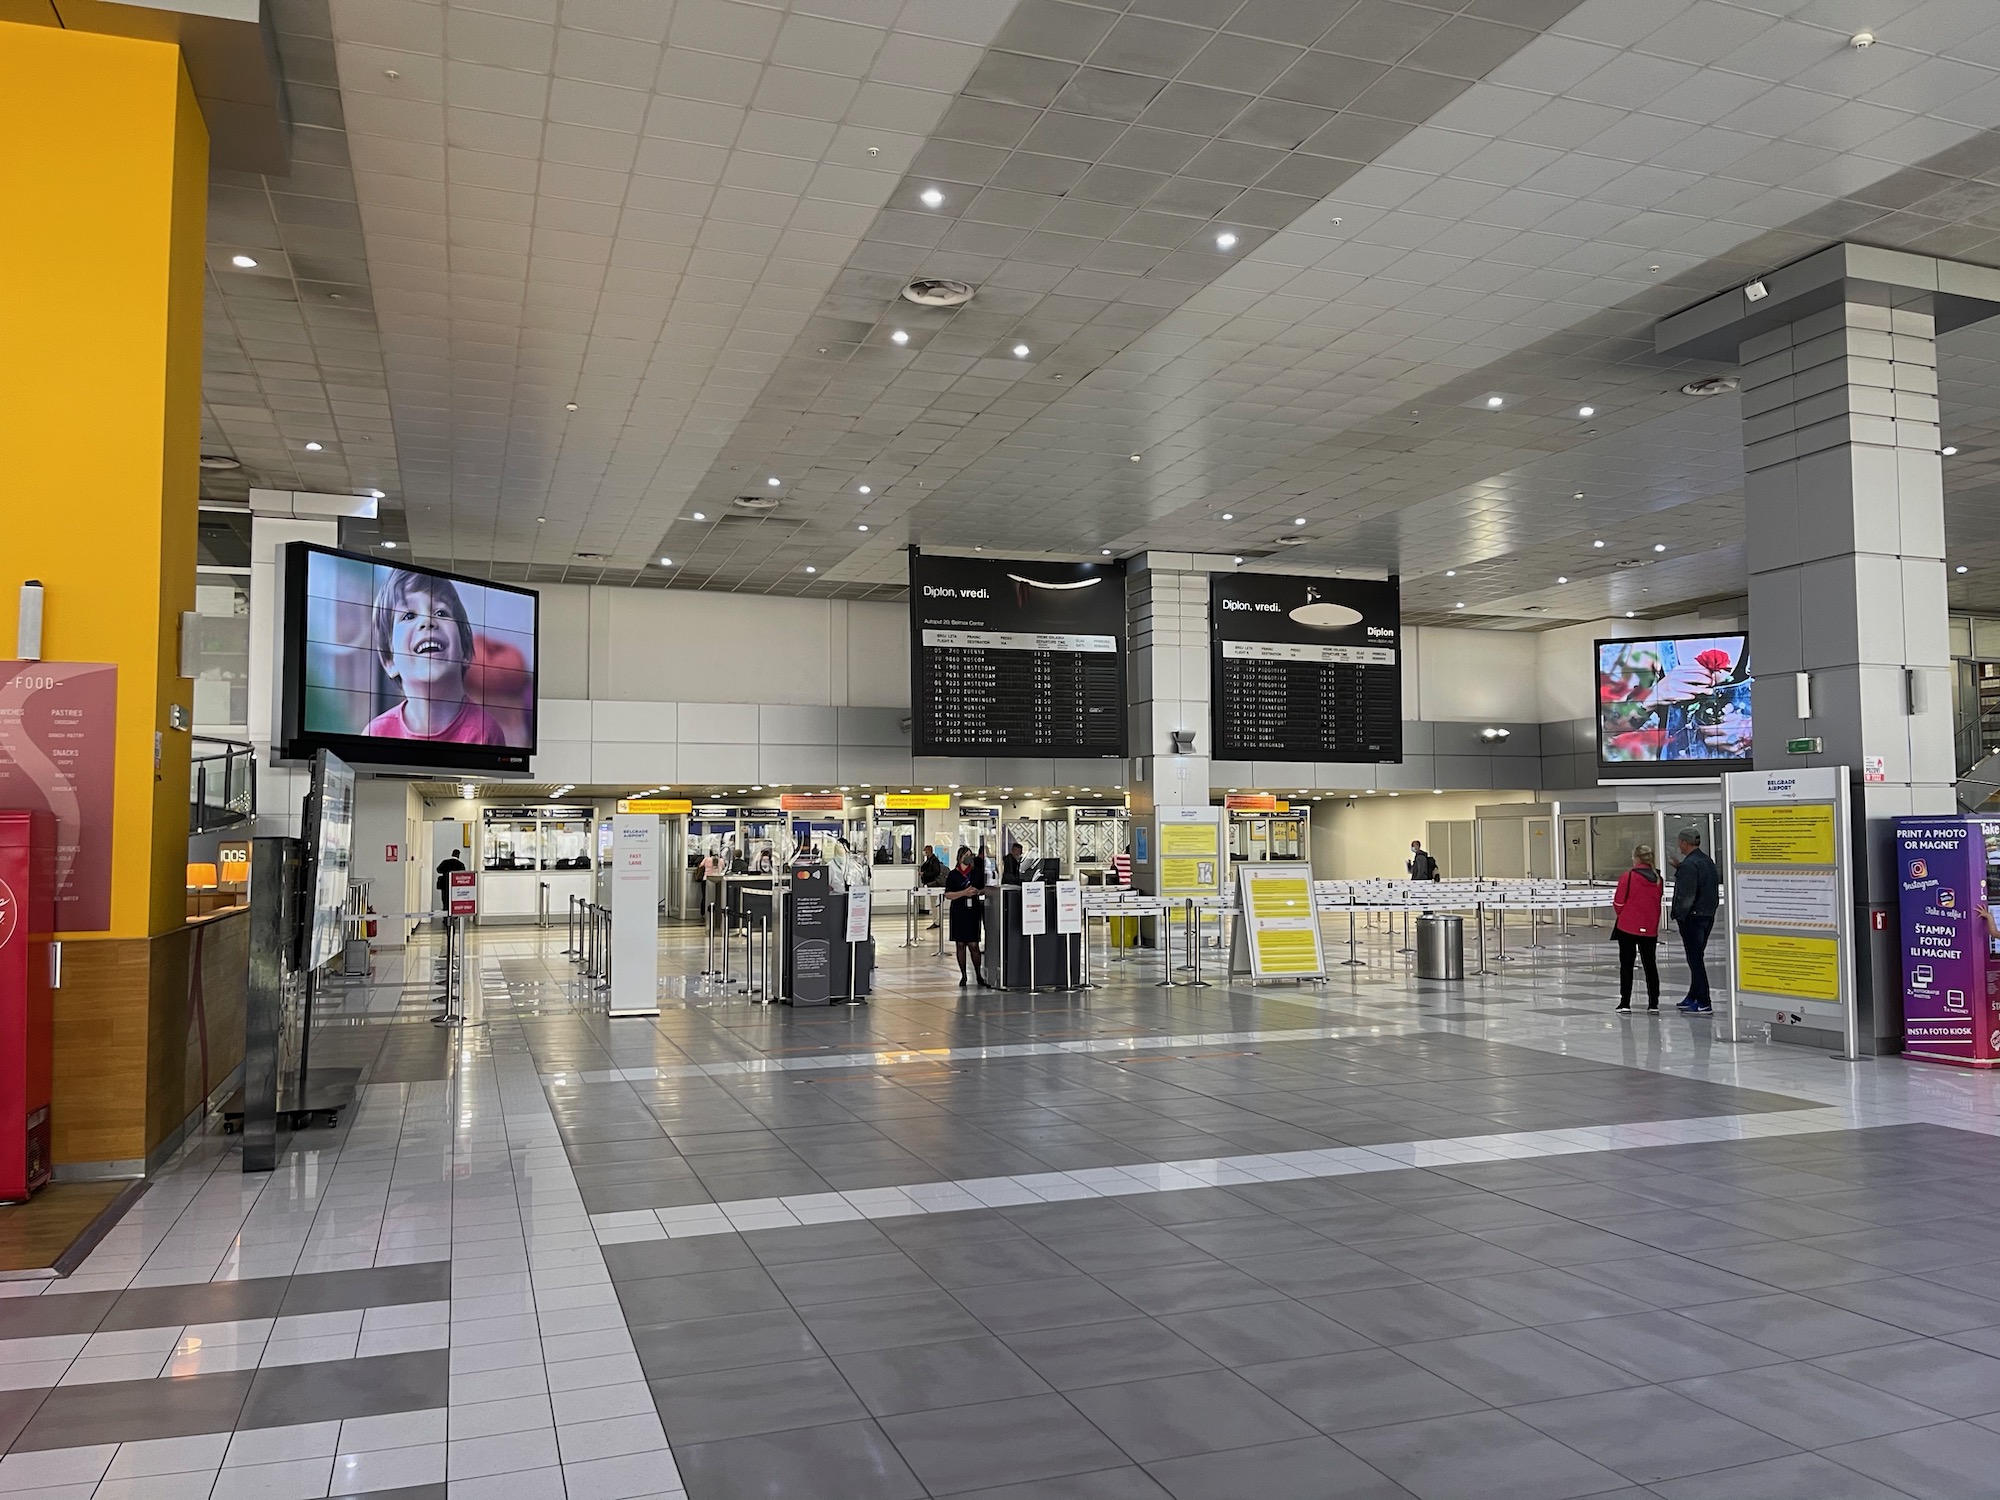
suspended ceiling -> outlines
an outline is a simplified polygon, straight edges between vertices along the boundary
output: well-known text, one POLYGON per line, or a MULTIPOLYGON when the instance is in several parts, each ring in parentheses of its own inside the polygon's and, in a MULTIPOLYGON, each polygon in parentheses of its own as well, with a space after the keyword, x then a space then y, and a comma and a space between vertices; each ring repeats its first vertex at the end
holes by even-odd
MULTIPOLYGON (((1428 5, 1396 0, 811 0, 784 6, 722 0, 274 0, 280 54, 300 131, 290 178, 218 174, 212 200, 205 443, 245 465, 210 486, 384 490, 380 533, 426 560, 501 577, 895 597, 906 544, 1089 556, 1161 548, 1400 573, 1412 619, 1521 628, 1733 598, 1744 591, 1737 399, 1679 393, 1697 375, 1650 353, 1654 319, 1841 237, 2000 264, 2000 8, 1972 0, 1496 0, 1428 5), (896 295, 915 276, 962 278, 979 292, 960 310, 918 309, 896 295), (738 517, 737 495, 778 500, 767 517, 738 517)), ((1942 364, 1954 602, 2000 609, 2000 525, 1994 521, 1997 333, 1949 335, 1942 364)))

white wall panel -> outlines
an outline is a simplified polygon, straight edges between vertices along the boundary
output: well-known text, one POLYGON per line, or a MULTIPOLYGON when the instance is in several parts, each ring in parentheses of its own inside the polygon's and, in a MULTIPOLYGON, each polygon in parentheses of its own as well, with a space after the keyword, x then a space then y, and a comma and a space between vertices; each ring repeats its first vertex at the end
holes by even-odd
POLYGON ((593 704, 592 725, 594 739, 611 742, 675 742, 680 738, 679 704, 671 702, 633 702, 611 700, 593 704))
POLYGON ((753 704, 738 702, 688 702, 681 705, 680 722, 680 740, 688 744, 732 744, 754 745, 759 739, 759 708, 753 704))
POLYGON ((1466 721, 1478 719, 1539 722, 1540 716, 1537 680, 1538 658, 1537 637, 1530 633, 1423 628, 1417 666, 1419 718, 1434 721, 1466 721))

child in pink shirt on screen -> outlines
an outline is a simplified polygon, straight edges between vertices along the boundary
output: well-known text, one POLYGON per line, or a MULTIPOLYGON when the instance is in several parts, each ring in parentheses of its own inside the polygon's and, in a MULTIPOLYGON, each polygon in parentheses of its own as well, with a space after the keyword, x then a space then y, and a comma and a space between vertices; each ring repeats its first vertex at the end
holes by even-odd
POLYGON ((501 729, 482 707, 466 696, 466 673, 474 658, 473 631, 459 594, 447 579, 398 569, 390 574, 375 600, 375 644, 385 674, 399 682, 405 701, 371 720, 363 733, 373 737, 498 746, 507 744, 501 729))

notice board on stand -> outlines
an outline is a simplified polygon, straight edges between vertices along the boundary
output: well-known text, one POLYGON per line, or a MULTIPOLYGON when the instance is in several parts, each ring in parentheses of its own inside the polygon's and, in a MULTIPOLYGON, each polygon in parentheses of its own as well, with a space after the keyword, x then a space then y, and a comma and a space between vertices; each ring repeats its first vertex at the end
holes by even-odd
POLYGON ((1781 772, 1737 772, 1723 776, 1724 886, 1730 957, 1729 1035, 1740 1039, 1745 1022, 1769 1021, 1773 1027, 1802 1026, 1840 1033, 1845 1057, 1855 1056, 1858 1016, 1852 978, 1852 867, 1848 774, 1845 767, 1820 767, 1781 772))
POLYGON ((1237 869, 1240 907, 1232 945, 1230 972, 1257 978, 1320 978, 1326 974, 1319 913, 1310 866, 1301 863, 1244 864, 1237 869))

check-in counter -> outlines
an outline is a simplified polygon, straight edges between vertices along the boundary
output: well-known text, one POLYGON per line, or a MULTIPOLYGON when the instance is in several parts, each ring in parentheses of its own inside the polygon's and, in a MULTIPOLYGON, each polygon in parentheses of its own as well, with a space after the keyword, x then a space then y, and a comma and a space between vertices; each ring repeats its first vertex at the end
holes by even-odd
POLYGON ((571 896, 586 900, 594 899, 594 872, 590 870, 486 870, 479 872, 479 923, 535 922, 541 913, 541 884, 548 884, 547 908, 552 922, 565 920, 571 896))

